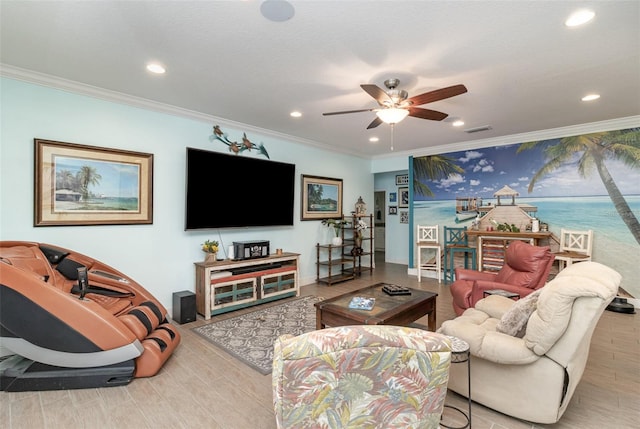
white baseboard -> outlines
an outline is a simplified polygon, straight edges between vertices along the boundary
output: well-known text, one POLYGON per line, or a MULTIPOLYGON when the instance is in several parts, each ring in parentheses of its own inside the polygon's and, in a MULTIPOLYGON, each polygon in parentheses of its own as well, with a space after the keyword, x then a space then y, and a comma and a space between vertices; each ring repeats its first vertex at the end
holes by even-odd
POLYGON ((633 304, 636 309, 640 309, 640 299, 624 297, 621 298, 625 298, 629 304, 633 304))

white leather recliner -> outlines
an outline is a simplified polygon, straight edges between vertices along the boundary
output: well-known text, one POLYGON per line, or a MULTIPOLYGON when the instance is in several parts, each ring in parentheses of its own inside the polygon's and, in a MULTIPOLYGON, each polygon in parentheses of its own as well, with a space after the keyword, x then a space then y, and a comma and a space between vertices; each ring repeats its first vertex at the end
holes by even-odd
MULTIPOLYGON (((581 262, 570 266, 563 270, 538 293, 537 302, 516 301, 497 295, 488 296, 456 318, 443 323, 438 332, 458 337, 469 343, 471 356, 471 394, 472 400, 505 414, 527 421, 546 424, 557 422, 565 411, 585 369, 593 332, 604 310, 617 294, 621 278, 620 274, 608 267, 596 262, 581 262), (517 336, 518 327, 510 326, 506 321, 517 322, 519 316, 525 328, 523 338, 517 336), (527 307, 534 312, 527 313, 527 307)), ((468 398, 468 383, 466 366, 452 364, 448 388, 468 398)))

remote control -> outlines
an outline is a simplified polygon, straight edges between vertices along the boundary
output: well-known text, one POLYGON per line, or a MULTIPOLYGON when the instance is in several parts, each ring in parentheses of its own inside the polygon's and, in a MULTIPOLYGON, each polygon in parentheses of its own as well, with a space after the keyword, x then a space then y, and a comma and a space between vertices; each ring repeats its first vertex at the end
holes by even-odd
POLYGON ((383 292, 387 293, 389 295, 409 295, 411 294, 411 290, 409 288, 401 286, 390 284, 385 284, 382 288, 383 292))

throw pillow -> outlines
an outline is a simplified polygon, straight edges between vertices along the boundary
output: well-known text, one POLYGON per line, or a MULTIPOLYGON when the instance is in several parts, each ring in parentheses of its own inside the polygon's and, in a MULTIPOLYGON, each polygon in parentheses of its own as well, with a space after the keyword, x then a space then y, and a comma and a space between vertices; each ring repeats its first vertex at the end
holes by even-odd
POLYGON ((522 338, 526 331, 526 326, 530 316, 537 307, 538 297, 542 289, 538 289, 538 290, 515 302, 513 306, 504 314, 496 326, 496 331, 515 337, 522 338))

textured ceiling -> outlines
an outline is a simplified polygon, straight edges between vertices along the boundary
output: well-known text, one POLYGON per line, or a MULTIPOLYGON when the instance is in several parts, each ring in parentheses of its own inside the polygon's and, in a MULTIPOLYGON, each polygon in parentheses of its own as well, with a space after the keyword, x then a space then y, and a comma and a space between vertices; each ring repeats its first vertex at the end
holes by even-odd
POLYGON ((291 1, 296 14, 286 22, 271 22, 260 13, 260 1, 45 1, 1 1, 0 57, 4 70, 36 72, 185 109, 224 120, 287 135, 304 142, 330 147, 368 157, 384 156, 390 152, 391 129, 386 123, 370 131, 365 128, 375 117, 373 112, 324 117, 323 112, 375 108, 378 103, 361 89, 359 84, 370 83, 383 87, 383 80, 398 77, 409 96, 460 83, 469 88, 466 94, 422 106, 450 114, 442 123, 409 117, 394 127, 395 153, 627 117, 640 115, 640 1, 291 1), (584 5, 597 12, 595 19, 584 27, 569 29, 562 24, 569 14, 584 5), (167 74, 153 77, 143 67, 152 59, 166 65, 167 74), (599 92, 602 98, 588 104, 579 99, 590 92, 599 92), (488 125, 493 129, 468 135, 463 130, 488 125), (466 124, 455 129, 450 122, 460 117, 466 124), (304 115, 294 120, 288 114, 297 109, 304 115), (368 142, 373 135, 381 138, 377 144, 368 142))

